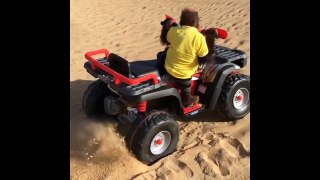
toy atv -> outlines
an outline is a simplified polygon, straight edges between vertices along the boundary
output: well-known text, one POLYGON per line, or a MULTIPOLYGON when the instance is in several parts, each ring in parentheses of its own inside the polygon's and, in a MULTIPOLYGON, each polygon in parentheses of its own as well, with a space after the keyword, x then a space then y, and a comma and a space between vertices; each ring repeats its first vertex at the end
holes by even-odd
POLYGON ((99 79, 89 85, 83 96, 82 105, 83 109, 87 116, 94 116, 102 113, 111 116, 116 116, 119 121, 128 121, 132 123, 131 129, 125 138, 127 146, 137 157, 142 162, 149 165, 173 152, 176 148, 179 138, 179 124, 174 120, 175 115, 186 117, 192 116, 206 109, 210 111, 216 110, 227 119, 232 120, 241 119, 250 112, 250 81, 248 76, 239 73, 238 69, 243 68, 247 63, 246 53, 240 50, 232 49, 215 45, 215 62, 202 65, 198 72, 193 75, 192 80, 191 93, 199 96, 199 102, 190 107, 184 107, 181 100, 180 91, 173 85, 166 82, 166 75, 160 74, 157 59, 153 60, 129 62, 125 59, 116 54, 108 52, 107 48, 85 53, 85 57, 88 61, 84 65, 85 69, 94 77, 99 79), (96 59, 94 56, 103 54, 105 57, 96 59))

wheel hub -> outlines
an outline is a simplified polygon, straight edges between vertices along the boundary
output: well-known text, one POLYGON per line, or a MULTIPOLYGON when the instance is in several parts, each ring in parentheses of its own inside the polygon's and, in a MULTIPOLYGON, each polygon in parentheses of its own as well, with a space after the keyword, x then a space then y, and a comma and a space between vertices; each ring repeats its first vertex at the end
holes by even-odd
POLYGON ((158 145, 162 144, 162 139, 157 139, 156 142, 157 146, 158 145))
POLYGON ((238 101, 241 101, 243 98, 243 96, 238 96, 236 97, 238 101))
POLYGON ((169 147, 171 140, 171 136, 169 132, 167 131, 162 131, 155 135, 150 144, 150 150, 152 154, 157 155, 161 154, 162 153, 169 147))
POLYGON ((235 94, 233 98, 233 106, 237 109, 242 109, 249 101, 249 91, 245 88, 240 88, 235 94))

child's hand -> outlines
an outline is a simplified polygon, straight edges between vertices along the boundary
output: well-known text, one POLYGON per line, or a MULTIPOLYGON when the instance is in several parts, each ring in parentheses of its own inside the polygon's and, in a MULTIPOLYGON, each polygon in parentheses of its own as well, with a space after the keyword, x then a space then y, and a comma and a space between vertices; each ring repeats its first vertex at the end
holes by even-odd
POLYGON ((210 29, 205 29, 201 30, 201 33, 205 36, 211 36, 215 38, 218 38, 225 39, 229 36, 228 35, 227 31, 223 30, 224 29, 214 28, 208 28, 210 29))
POLYGON ((211 37, 214 38, 219 38, 219 37, 215 28, 208 28, 210 29, 206 29, 204 32, 204 34, 207 38, 208 35, 211 39, 211 37))

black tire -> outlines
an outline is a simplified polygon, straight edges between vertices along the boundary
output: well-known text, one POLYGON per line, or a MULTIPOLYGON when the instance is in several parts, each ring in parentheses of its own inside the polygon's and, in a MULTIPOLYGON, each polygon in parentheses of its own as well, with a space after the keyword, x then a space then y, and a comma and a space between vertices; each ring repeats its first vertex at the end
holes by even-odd
POLYGON ((250 111, 250 81, 249 77, 243 74, 230 74, 226 79, 222 87, 221 93, 218 101, 217 108, 218 113, 229 120, 237 120, 242 118, 246 116, 250 111), (240 88, 244 91, 248 91, 248 98, 245 102, 240 108, 239 106, 240 109, 235 108, 233 101, 235 94, 240 88))
POLYGON ((150 165, 154 163, 158 160, 174 152, 177 146, 179 139, 180 129, 178 124, 167 112, 161 111, 154 111, 141 120, 137 119, 132 126, 132 127, 125 139, 128 147, 136 156, 139 160, 145 164, 150 165), (167 148, 162 153, 158 154, 153 154, 150 149, 151 142, 155 136, 159 133, 164 131, 169 132, 171 140, 167 148))
POLYGON ((103 81, 99 80, 97 80, 90 84, 86 90, 83 96, 82 103, 82 107, 85 113, 88 117, 98 116, 104 114, 104 97, 111 93, 107 86, 103 81))

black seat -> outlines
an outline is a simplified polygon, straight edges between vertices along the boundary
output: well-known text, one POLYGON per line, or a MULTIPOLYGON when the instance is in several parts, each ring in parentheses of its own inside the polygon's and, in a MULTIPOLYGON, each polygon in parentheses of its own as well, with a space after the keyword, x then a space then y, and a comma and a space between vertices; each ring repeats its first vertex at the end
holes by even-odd
POLYGON ((128 61, 116 54, 110 53, 108 59, 109 57, 109 64, 110 68, 121 74, 126 77, 130 78, 131 71, 130 70, 130 63, 128 61))
POLYGON ((123 58, 116 54, 110 53, 109 58, 109 62, 110 68, 123 75, 131 79, 132 75, 136 78, 141 77, 145 75, 153 73, 159 77, 159 73, 157 67, 157 60, 153 60, 137 61, 129 63, 126 59, 123 58))
POLYGON ((158 77, 160 76, 158 70, 157 65, 157 61, 156 59, 154 60, 136 61, 130 63, 130 66, 131 74, 136 77, 141 77, 145 75, 153 73, 154 74, 158 77))

